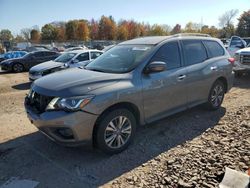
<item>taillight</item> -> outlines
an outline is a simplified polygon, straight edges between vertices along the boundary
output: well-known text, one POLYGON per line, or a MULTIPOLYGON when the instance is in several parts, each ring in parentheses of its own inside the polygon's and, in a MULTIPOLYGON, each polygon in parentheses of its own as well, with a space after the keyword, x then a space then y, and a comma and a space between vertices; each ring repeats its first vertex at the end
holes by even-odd
POLYGON ((233 65, 235 61, 235 58, 231 57, 232 58, 228 58, 228 61, 233 65))

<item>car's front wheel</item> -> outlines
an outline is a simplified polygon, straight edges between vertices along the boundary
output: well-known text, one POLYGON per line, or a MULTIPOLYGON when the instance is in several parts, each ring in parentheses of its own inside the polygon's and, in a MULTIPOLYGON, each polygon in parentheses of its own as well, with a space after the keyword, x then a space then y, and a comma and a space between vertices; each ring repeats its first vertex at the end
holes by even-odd
POLYGON ((12 66, 12 70, 16 73, 23 72, 24 70, 24 66, 23 65, 19 63, 16 63, 12 66))
POLYGON ((97 126, 96 137, 96 141, 97 145, 100 149, 106 153, 111 154, 119 153, 120 152, 126 149, 133 139, 136 129, 136 121, 134 116, 129 110, 120 108, 121 109, 114 110, 104 115, 99 122, 97 126))
POLYGON ((217 110, 221 105, 223 101, 225 92, 225 86, 222 81, 218 80, 213 84, 213 85, 210 91, 207 104, 208 109, 213 110, 217 110))

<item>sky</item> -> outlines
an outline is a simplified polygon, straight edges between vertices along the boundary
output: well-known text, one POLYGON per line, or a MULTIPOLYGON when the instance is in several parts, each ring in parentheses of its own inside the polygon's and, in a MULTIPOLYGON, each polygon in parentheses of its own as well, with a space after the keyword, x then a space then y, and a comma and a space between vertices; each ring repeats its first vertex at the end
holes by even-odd
MULTIPOLYGON (((0 0, 0 29, 10 29, 14 35, 19 34, 22 28, 30 28, 37 25, 41 28, 44 24, 56 21, 66 21, 74 19, 85 19, 90 20, 91 18, 98 19, 103 15, 107 16, 112 15, 117 22, 121 19, 131 19, 142 22, 152 24, 166 24, 172 27, 176 24, 181 24, 182 28, 190 21, 198 23, 202 23, 206 25, 218 27, 218 18, 227 11, 233 9, 238 9, 239 11, 238 17, 245 11, 250 10, 250 0, 185 0, 174 0, 170 1, 166 0, 0 0)), ((233 23, 237 24, 237 19, 235 19, 233 23)))

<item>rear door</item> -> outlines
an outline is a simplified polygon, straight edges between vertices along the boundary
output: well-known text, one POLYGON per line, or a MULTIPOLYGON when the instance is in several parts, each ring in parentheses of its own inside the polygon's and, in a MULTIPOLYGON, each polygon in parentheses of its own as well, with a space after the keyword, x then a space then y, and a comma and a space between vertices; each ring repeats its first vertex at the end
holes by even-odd
POLYGON ((43 62, 44 62, 44 53, 42 52, 36 52, 31 56, 33 57, 29 59, 28 68, 30 68, 34 66, 43 62))
POLYGON ((188 102, 188 106, 191 107, 204 102, 207 101, 208 94, 212 85, 218 74, 218 69, 216 61, 214 59, 210 59, 206 48, 201 40, 183 40, 182 43, 185 60, 185 65, 187 69, 187 88, 188 102))
POLYGON ((186 69, 182 65, 182 61, 179 44, 177 41, 169 42, 163 45, 156 53, 153 57, 150 62, 158 61, 162 61, 166 63, 167 69, 162 72, 147 74, 142 75, 143 90, 144 112, 146 122, 150 122, 184 109, 185 109, 187 104, 186 85, 186 69))

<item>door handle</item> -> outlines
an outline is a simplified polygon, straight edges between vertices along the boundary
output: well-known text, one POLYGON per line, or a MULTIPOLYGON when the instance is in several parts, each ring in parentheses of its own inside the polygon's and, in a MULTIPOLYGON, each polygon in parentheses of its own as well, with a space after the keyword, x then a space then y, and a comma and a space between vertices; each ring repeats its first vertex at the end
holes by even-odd
POLYGON ((179 76, 178 77, 179 82, 180 81, 186 78, 186 75, 181 75, 179 76))
POLYGON ((209 68, 214 71, 215 70, 217 70, 217 66, 213 66, 209 68))

